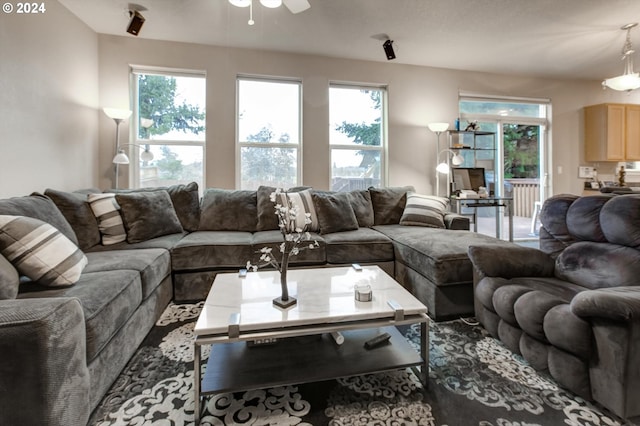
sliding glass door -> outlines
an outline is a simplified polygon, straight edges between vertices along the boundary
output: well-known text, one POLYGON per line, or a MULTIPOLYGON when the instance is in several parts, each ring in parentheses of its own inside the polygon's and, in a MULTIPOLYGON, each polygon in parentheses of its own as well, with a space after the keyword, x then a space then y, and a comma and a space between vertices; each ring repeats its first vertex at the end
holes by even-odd
MULTIPOLYGON (((544 101, 506 99, 504 100, 461 96, 460 105, 461 127, 471 122, 477 122, 481 131, 496 132, 496 160, 486 177, 488 185, 493 188, 495 195, 513 198, 514 236, 515 240, 537 239, 539 227, 537 216, 540 206, 550 192, 547 170, 549 162, 548 156, 550 139, 547 132, 547 118, 550 108, 549 102, 544 101)), ((479 232, 495 235, 496 222, 505 229, 508 225, 495 220, 493 209, 482 209, 485 216, 492 217, 478 217, 479 232)), ((501 229, 497 232, 504 237, 506 233, 501 229)))

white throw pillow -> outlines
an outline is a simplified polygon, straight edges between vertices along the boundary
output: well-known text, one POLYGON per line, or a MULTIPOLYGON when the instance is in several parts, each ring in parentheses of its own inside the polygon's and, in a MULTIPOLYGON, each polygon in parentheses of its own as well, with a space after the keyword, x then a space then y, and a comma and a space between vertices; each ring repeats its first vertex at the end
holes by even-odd
MULTIPOLYGON (((296 226, 302 229, 305 227, 305 220, 306 212, 310 214, 311 223, 308 225, 307 230, 311 232, 315 232, 319 231, 319 222, 313 201, 312 194, 310 189, 306 189, 298 192, 287 192, 289 199, 293 205, 298 207, 298 211, 296 217, 296 226)), ((280 204, 287 205, 283 198, 281 201, 280 199, 280 204)), ((285 193, 284 192, 279 196, 283 197, 285 193)))
POLYGON ((97 219, 103 245, 112 245, 126 240, 127 236, 122 218, 120 214, 120 208, 115 199, 115 194, 111 193, 98 193, 96 194, 89 194, 87 200, 94 214, 97 219))
POLYGON ((38 219, 22 216, 0 215, 0 252, 16 269, 19 273, 44 286, 59 287, 66 287, 76 283, 88 261, 84 253, 70 240, 56 228, 38 219))

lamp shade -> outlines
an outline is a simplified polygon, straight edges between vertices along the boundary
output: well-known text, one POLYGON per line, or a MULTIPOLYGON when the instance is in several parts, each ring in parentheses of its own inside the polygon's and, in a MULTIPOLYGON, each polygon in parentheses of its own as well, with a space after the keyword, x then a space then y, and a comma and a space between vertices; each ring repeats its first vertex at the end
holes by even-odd
POLYGON ((634 90, 640 87, 640 73, 629 73, 631 74, 626 74, 604 80, 602 84, 614 90, 623 91, 627 91, 634 90))
POLYGON ((443 162, 437 165, 439 166, 436 167, 436 171, 443 174, 447 174, 450 172, 450 168, 447 163, 443 162))
POLYGON ((145 118, 141 118, 140 120, 140 124, 143 128, 147 129, 153 125, 154 124, 154 120, 153 119, 145 118))
POLYGON ((264 7, 271 8, 276 8, 282 5, 282 0, 260 0, 260 2, 264 7))
POLYGON ((452 157, 451 161, 453 165, 458 166, 462 164, 463 164, 464 160, 464 157, 463 157, 458 153, 452 157))
POLYGON ((140 159, 145 162, 148 162, 153 160, 154 159, 154 155, 148 148, 143 151, 142 151, 140 155, 140 159))
POLYGON ((237 7, 247 7, 251 4, 251 0, 229 0, 229 2, 233 5, 237 7))
POLYGON ((446 131, 449 127, 449 123, 430 123, 429 122, 428 127, 432 132, 442 132, 446 131))
POLYGON ((117 164, 129 164, 130 162, 128 157, 124 151, 123 149, 120 149, 114 158, 113 157, 112 163, 117 164))
POLYGON ((132 112, 131 110, 120 109, 116 108, 103 108, 103 112, 110 118, 114 119, 115 120, 123 120, 127 119, 131 116, 132 112))

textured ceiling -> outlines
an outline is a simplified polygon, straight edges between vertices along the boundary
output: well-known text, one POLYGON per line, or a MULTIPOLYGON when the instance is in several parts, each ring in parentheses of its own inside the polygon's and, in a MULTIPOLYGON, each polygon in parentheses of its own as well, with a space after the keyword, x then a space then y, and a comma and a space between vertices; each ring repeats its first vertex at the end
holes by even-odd
MULTIPOLYGON (((247 25, 249 9, 233 7, 225 0, 135 0, 147 10, 142 12, 146 20, 138 38, 166 40, 214 45, 253 48, 386 62, 380 37, 387 34, 393 41, 397 58, 391 62, 457 69, 552 77, 563 77, 599 80, 621 74, 623 70, 620 52, 626 35, 619 28, 626 23, 640 21, 640 0, 312 0, 310 9, 299 14, 293 15, 283 6, 277 9, 267 9, 254 0, 254 26, 247 25)), ((62 4, 98 33, 130 36, 127 32, 129 2, 118 0, 59 0, 62 4)), ((632 31, 632 41, 640 53, 640 27, 632 31)))

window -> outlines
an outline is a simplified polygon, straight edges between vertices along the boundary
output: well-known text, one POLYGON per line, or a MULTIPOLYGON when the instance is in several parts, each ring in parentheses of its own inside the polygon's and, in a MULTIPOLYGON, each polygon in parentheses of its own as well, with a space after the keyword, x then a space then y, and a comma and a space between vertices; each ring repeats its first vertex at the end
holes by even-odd
POLYGON ((196 181, 201 191, 204 187, 205 147, 206 80, 204 73, 159 70, 153 69, 137 68, 132 70, 132 81, 134 105, 134 117, 132 125, 135 146, 126 147, 131 159, 131 179, 134 187, 140 188, 184 184, 196 181), (153 159, 149 160, 142 154, 146 149, 153 154, 153 159))
POLYGON ((238 77, 237 82, 237 118, 238 174, 237 179, 239 188, 253 190, 262 185, 286 188, 298 185, 301 181, 301 85, 300 81, 238 77))
POLYGON ((386 89, 380 87, 350 86, 333 83, 330 87, 330 135, 331 157, 331 190, 338 191, 348 191, 358 189, 365 189, 371 186, 378 187, 385 184, 386 138, 385 120, 386 114, 386 89))

